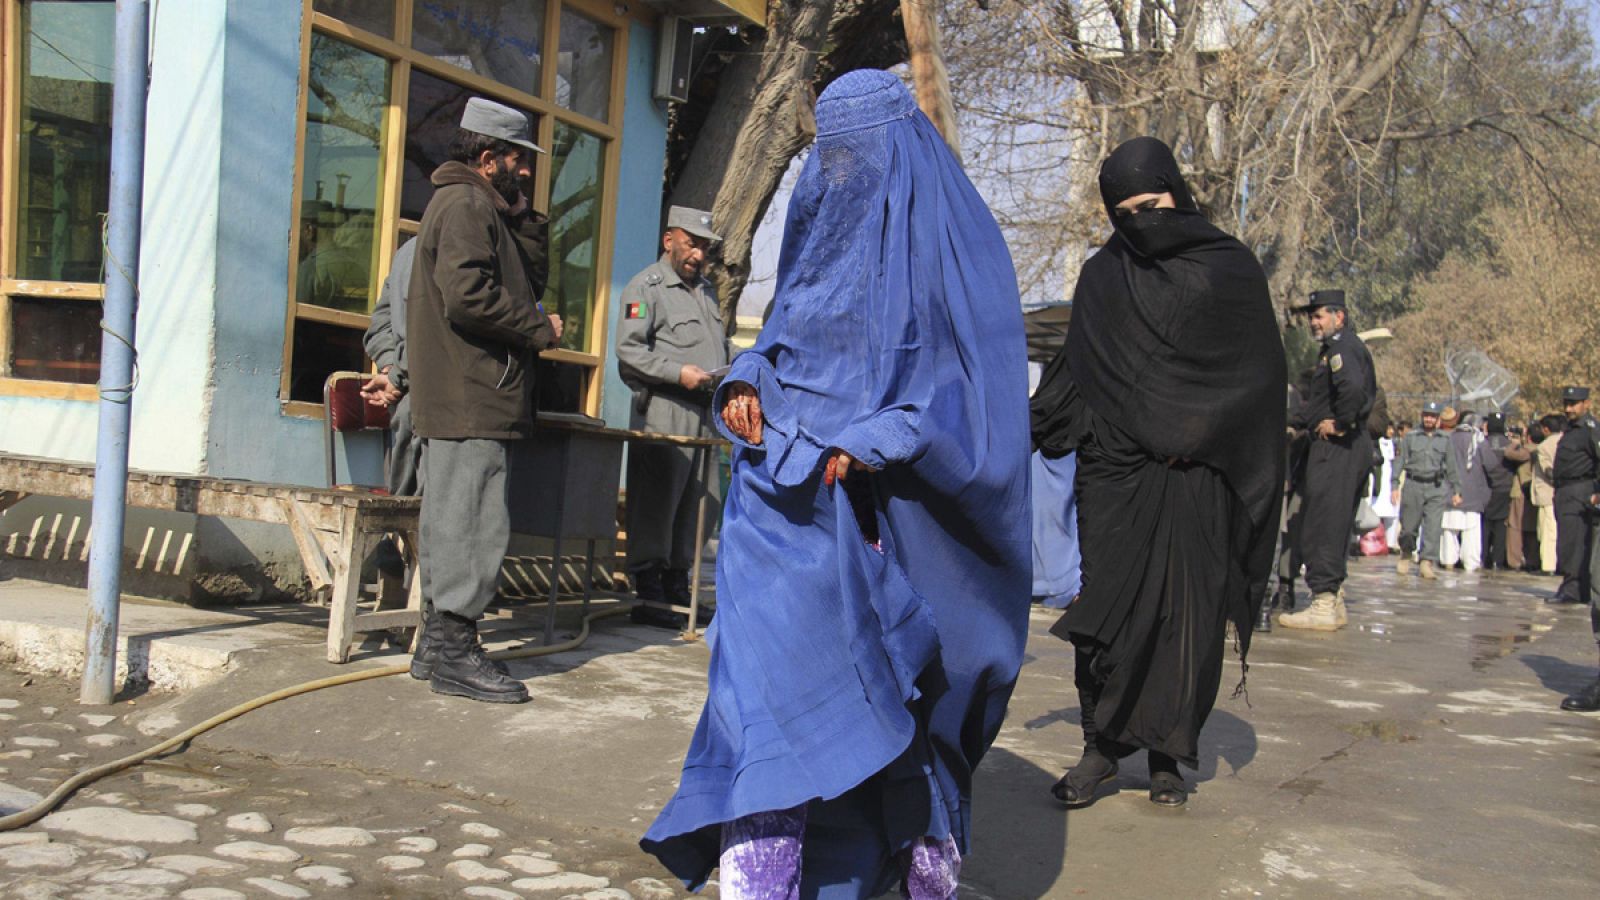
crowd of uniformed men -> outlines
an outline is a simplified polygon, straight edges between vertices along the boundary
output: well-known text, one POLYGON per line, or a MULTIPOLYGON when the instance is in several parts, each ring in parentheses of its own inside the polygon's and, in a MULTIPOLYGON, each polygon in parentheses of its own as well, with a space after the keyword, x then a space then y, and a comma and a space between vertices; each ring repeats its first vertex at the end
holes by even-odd
MULTIPOLYGON (((1392 515, 1377 525, 1381 551, 1398 550, 1397 573, 1435 580, 1440 566, 1559 574, 1561 581, 1549 602, 1590 604, 1592 626, 1600 640, 1600 527, 1600 424, 1590 412, 1589 387, 1569 386, 1562 391, 1564 416, 1548 415, 1524 428, 1496 410, 1477 418, 1433 401, 1421 405, 1418 427, 1392 423, 1368 350, 1350 325, 1343 291, 1318 291, 1298 311, 1306 314, 1312 336, 1321 342, 1316 364, 1290 391, 1289 460, 1276 590, 1262 608, 1255 630, 1271 631, 1274 609, 1282 627, 1332 631, 1348 624, 1343 584, 1359 513, 1379 504, 1392 515), (1295 612, 1294 578, 1303 568, 1312 603, 1295 612)), ((1600 677, 1561 703, 1565 710, 1600 711, 1600 677)))

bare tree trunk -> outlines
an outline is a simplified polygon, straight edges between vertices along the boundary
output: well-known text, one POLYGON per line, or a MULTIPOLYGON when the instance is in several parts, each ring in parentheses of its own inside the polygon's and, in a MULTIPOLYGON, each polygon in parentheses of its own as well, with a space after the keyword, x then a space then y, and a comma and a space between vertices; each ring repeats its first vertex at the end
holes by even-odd
POLYGON ((940 132, 957 159, 961 158, 960 139, 940 35, 938 19, 932 0, 901 0, 901 14, 908 47, 913 78, 919 106, 940 132))
POLYGON ((715 113, 701 130, 684 171, 672 193, 671 203, 710 209, 723 239, 720 260, 710 271, 718 288, 724 322, 730 333, 736 328, 734 309, 749 273, 754 234, 791 160, 815 135, 813 79, 835 6, 834 0, 771 0, 766 35, 733 60, 721 76, 724 88, 719 92, 715 113))

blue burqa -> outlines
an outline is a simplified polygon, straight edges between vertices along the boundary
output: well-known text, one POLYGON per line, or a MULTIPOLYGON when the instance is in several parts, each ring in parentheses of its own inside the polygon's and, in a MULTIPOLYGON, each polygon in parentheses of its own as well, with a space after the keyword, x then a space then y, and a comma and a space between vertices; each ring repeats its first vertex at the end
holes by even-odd
POLYGON ((892 855, 920 837, 953 838, 968 851, 972 772, 998 732, 1022 661, 1030 589, 1029 431, 1025 350, 1015 274, 1001 231, 954 157, 895 76, 864 69, 839 77, 816 105, 818 136, 792 196, 781 251, 774 312, 755 347, 737 358, 714 402, 720 429, 736 444, 718 558, 718 612, 712 629, 708 697, 684 764, 680 786, 640 844, 690 886, 699 887, 718 863, 721 824, 756 812, 808 807, 802 887, 806 896, 868 897, 889 889, 900 875, 892 855), (737 439, 720 419, 728 383, 754 385, 766 420, 761 446, 737 439), (826 487, 820 470, 833 447, 873 468, 826 487))
POLYGON ((1032 598, 1049 608, 1064 609, 1076 598, 1082 587, 1081 555, 1078 537, 1077 506, 1075 493, 1076 453, 1070 453, 1054 459, 1036 451, 1031 458, 1032 488, 1032 545, 1033 549, 1032 598))

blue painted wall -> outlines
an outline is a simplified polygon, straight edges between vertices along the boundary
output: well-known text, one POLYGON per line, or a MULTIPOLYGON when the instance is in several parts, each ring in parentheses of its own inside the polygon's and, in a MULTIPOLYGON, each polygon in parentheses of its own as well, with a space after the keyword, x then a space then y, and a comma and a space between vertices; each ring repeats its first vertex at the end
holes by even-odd
MULTIPOLYGON (((667 105, 652 98, 656 55, 656 31, 651 27, 635 24, 630 27, 625 108, 623 124, 614 256, 611 271, 608 341, 614 343, 622 312, 621 292, 634 275, 654 261, 660 253, 662 180, 665 163, 667 128, 667 105)), ((603 361, 602 416, 611 427, 627 428, 632 395, 617 375, 613 351, 608 345, 603 361)))
MULTIPOLYGON (((224 93, 228 101, 222 112, 218 199, 224 214, 216 223, 216 341, 209 428, 206 435, 208 473, 219 476, 319 486, 324 483, 322 420, 283 415, 279 398, 286 325, 290 239, 295 227, 292 207, 301 51, 301 20, 299 3, 232 0, 227 3, 224 93)), ((374 438, 356 452, 357 480, 381 484, 381 443, 374 438)))

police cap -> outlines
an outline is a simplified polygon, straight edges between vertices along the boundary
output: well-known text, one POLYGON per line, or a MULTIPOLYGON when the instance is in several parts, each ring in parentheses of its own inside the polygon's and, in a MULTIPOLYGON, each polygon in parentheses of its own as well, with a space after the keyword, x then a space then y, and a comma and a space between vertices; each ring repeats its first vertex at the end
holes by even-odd
POLYGON ((1347 310, 1344 291, 1336 289, 1313 291, 1310 295, 1306 304, 1294 308, 1296 311, 1309 312, 1319 308, 1325 308, 1347 310))
POLYGON ((1504 413, 1498 412, 1489 412, 1484 418, 1487 428, 1490 433, 1504 433, 1505 429, 1506 417, 1504 413))
POLYGON ((712 228, 712 215, 706 211, 680 206, 673 206, 668 209, 667 228, 678 228, 692 235, 717 243, 723 240, 712 228))
POLYGON ((1444 411, 1444 405, 1437 401, 1427 401, 1422 408, 1422 413, 1426 415, 1441 416, 1444 411))
POLYGON ((1589 388, 1580 386, 1568 386, 1563 389, 1562 396, 1563 402, 1579 402, 1589 399, 1589 388))

